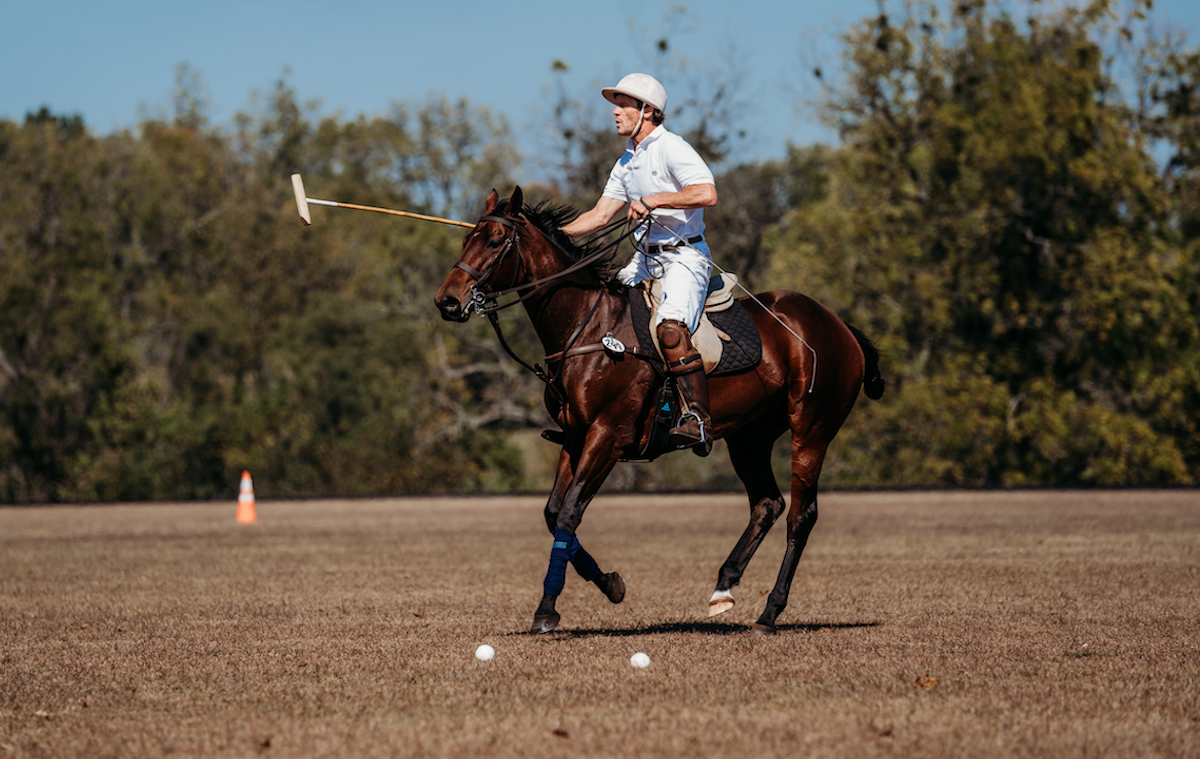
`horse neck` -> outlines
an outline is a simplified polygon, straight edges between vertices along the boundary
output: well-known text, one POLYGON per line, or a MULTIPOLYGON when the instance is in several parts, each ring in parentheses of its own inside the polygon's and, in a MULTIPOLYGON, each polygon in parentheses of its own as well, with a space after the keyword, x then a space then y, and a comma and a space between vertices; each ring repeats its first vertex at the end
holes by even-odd
MULTIPOLYGON (((585 278, 576 272, 546 286, 546 290, 526 299, 523 304, 544 347, 548 353, 562 349, 564 344, 595 304, 595 298, 601 297, 601 292, 592 284, 583 282, 585 278)), ((532 236, 526 248, 526 257, 529 273, 525 280, 531 282, 551 276, 569 267, 573 263, 542 235, 532 236)))

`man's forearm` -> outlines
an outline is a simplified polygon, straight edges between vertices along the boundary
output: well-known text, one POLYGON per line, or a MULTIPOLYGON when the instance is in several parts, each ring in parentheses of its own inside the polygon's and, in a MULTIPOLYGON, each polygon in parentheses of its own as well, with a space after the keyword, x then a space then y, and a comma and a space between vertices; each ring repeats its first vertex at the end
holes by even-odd
POLYGON ((571 222, 561 227, 561 231, 571 237, 575 237, 589 234, 601 228, 607 221, 601 218, 599 214, 592 210, 581 214, 571 222))
POLYGON ((562 227, 561 231, 572 237, 589 234, 598 230, 607 224, 626 203, 603 195, 592 209, 583 213, 570 223, 562 227))
POLYGON ((640 199, 644 204, 651 209, 661 208, 666 209, 689 209, 711 207, 716 206, 718 198, 715 185, 708 184, 686 186, 678 192, 653 194, 640 199))

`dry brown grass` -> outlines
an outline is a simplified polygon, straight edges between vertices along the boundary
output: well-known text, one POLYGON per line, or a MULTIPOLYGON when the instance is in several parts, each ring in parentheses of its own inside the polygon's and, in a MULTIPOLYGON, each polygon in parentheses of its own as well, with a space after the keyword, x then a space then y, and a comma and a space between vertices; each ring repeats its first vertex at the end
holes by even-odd
POLYGON ((756 640, 744 632, 760 611, 782 554, 782 530, 768 538, 737 592, 738 607, 713 622, 704 616, 717 569, 743 527, 747 510, 742 496, 602 497, 591 509, 579 535, 606 569, 619 569, 630 582, 627 601, 615 607, 571 573, 560 607, 564 627, 550 636, 526 636, 549 549, 538 498, 259 502, 259 524, 239 527, 230 503, 0 510, 0 756, 907 756, 1200 756, 1200 494, 1173 492, 828 494, 776 637, 756 640), (485 641, 499 651, 494 662, 477 663, 471 652, 485 641), (649 670, 634 670, 627 659, 641 649, 653 659, 649 670))

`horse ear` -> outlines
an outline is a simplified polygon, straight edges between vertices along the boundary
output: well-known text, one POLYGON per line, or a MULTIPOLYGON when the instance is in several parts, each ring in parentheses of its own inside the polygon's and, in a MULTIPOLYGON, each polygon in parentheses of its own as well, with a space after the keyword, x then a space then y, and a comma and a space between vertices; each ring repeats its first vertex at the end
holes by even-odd
POLYGON ((520 187, 516 186, 511 197, 506 206, 506 214, 515 218, 520 213, 523 206, 523 194, 520 187))
POLYGON ((483 214, 485 216, 491 213, 497 205, 499 201, 499 197, 496 190, 492 189, 485 202, 485 210, 483 214))

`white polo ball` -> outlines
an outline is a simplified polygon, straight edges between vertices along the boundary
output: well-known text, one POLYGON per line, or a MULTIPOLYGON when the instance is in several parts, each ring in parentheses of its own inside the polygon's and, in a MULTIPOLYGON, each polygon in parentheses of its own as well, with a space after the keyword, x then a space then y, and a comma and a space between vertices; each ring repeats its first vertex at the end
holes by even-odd
POLYGON ((491 646, 487 644, 483 644, 478 647, 475 652, 475 657, 481 661, 489 661, 493 659, 495 655, 495 649, 491 646))
POLYGON ((650 667, 650 659, 648 655, 639 651, 633 655, 630 660, 630 663, 633 667, 642 669, 650 667))

